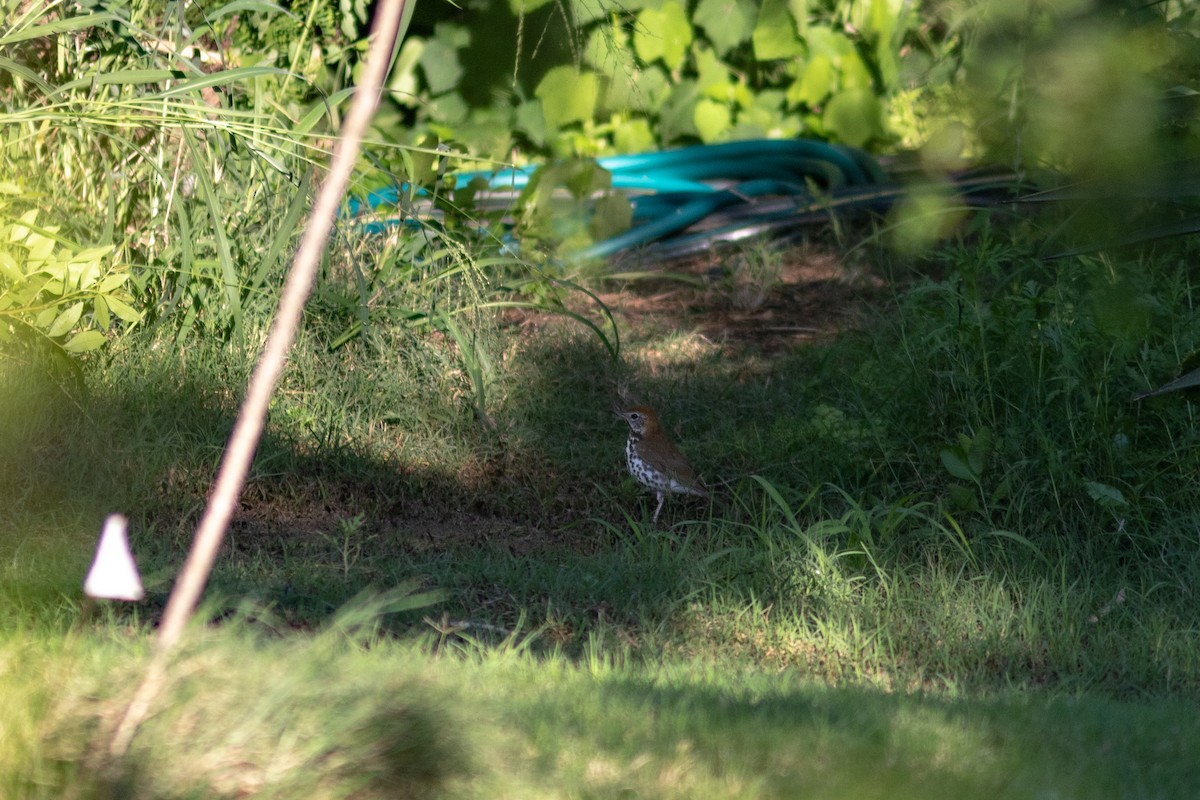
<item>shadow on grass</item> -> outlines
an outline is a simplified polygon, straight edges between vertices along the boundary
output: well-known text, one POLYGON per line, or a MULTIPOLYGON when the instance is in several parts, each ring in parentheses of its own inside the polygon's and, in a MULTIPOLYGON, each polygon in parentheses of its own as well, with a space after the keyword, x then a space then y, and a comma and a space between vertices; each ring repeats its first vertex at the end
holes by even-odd
MULTIPOLYGON (((425 340, 398 354, 389 341, 366 338, 334 353, 308 341, 293 356, 208 591, 232 607, 255 603, 288 627, 311 628, 364 589, 387 589, 414 579, 448 594, 438 609, 398 616, 390 622, 395 631, 424 630, 422 616, 543 632, 535 646, 578 654, 593 633, 661 644, 693 633, 681 621, 695 605, 735 619, 745 609, 792 615, 794 626, 783 635, 826 636, 820 616, 837 605, 851 630, 859 616, 884 628, 852 632, 857 638, 887 642, 897 619, 863 614, 862 588, 894 576, 921 586, 929 564, 955 564, 963 579, 1005 584, 1018 557, 1033 562, 1018 546, 975 561, 927 524, 893 529, 875 520, 812 540, 809 528, 834 521, 860 500, 887 509, 907 501, 885 499, 896 487, 944 489, 937 448, 909 449, 908 432, 889 431, 867 412, 873 401, 837 402, 861 389, 850 377, 852 348, 800 347, 763 354, 689 330, 686 302, 651 335, 627 337, 624 363, 613 363, 596 340, 559 325, 501 335, 504 367, 490 376, 486 425, 480 425, 463 377, 446 354, 420 361, 416 353, 450 344, 425 340), (655 406, 684 453, 717 491, 712 506, 672 497, 658 531, 647 525, 651 500, 624 472, 625 427, 611 413, 623 391, 655 406), (753 471, 781 490, 786 513, 745 476, 753 471), (856 495, 823 494, 805 507, 810 487, 855 487, 856 495), (834 590, 828 566, 808 557, 819 550, 841 572, 834 590)), ((104 514, 119 509, 134 519, 133 544, 149 581, 149 599, 135 610, 141 619, 155 619, 184 556, 235 415, 251 360, 217 349, 165 354, 148 348, 119 356, 81 401, 47 390, 26 374, 5 376, 13 411, 0 439, 15 468, 0 486, 5 525, 15 530, 39 530, 84 566, 104 514)), ((78 597, 68 569, 55 572, 53 596, 78 597)), ((1142 607, 1159 618, 1170 617, 1171 599, 1155 594, 1142 607)), ((1011 680, 1027 661, 998 659, 997 681, 1011 680)), ((997 634, 1019 653, 1031 647, 1017 632, 997 634)), ((21 571, 28 559, 16 547, 9 570, 21 571)), ((1064 649, 1051 657, 1070 669, 1076 658, 1064 649)), ((971 650, 972 633, 947 626, 971 650)), ((759 652, 727 640, 728 653, 759 652)), ((1009 612, 1024 602, 1019 591, 1006 601, 1009 612)), ((906 642, 902 657, 921 656, 921 650, 906 642)), ((887 585, 878 588, 879 603, 891 603, 887 585)), ((1121 657, 1110 650, 1091 654, 1100 660, 1121 657)), ((831 658, 858 659, 831 646, 831 658)))

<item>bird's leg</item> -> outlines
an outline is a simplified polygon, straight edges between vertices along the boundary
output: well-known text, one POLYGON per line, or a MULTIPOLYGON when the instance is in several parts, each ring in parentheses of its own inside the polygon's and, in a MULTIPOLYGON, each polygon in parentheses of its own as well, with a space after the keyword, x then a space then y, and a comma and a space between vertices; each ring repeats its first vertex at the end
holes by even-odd
POLYGON ((657 492, 658 504, 652 518, 652 524, 657 524, 657 519, 665 501, 665 493, 660 491, 661 492, 657 492))

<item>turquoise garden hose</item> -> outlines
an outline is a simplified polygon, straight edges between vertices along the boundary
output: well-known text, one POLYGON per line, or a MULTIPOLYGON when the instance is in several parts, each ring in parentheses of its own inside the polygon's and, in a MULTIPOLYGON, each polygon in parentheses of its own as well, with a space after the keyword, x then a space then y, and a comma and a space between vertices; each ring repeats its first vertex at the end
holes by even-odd
MULTIPOLYGON (((783 231, 849 211, 885 211, 900 193, 900 188, 873 157, 858 149, 816 141, 771 139, 735 142, 597 159, 599 166, 610 172, 612 189, 626 194, 632 208, 632 226, 623 233, 596 243, 571 257, 579 259, 611 258, 636 250, 668 259, 710 248, 714 243, 783 231)), ((454 186, 459 189, 481 179, 488 185, 476 199, 510 207, 535 171, 533 167, 488 172, 469 172, 455 175, 454 186)), ((403 186, 380 189, 351 204, 350 213, 355 216, 369 209, 379 216, 363 226, 370 231, 380 231, 400 221, 381 219, 408 189, 403 186)), ((417 201, 430 199, 418 192, 417 201)))

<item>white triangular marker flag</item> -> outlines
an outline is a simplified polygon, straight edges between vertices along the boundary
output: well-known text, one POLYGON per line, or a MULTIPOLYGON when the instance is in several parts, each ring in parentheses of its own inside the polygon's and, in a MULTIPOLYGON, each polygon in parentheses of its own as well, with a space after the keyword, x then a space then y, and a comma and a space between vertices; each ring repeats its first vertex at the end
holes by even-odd
POLYGON ((127 518, 119 514, 111 514, 106 518, 95 557, 84 584, 84 592, 92 598, 136 601, 143 598, 144 592, 136 565, 129 548, 126 531, 128 526, 127 518))

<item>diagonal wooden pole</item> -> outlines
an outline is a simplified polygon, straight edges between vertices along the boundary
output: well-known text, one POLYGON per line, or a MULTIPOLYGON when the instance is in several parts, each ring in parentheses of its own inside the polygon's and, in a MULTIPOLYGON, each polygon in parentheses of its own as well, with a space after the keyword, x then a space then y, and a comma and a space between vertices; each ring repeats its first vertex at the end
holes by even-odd
POLYGON ((124 754, 162 686, 169 654, 178 641, 198 602, 211 570, 248 472, 264 426, 268 405, 292 345, 343 195, 357 159, 363 136, 375 112, 404 14, 406 0, 380 0, 370 30, 370 44, 362 76, 333 151, 329 173, 318 194, 305 232, 285 282, 275 319, 250 381, 216 478, 210 500, 201 519, 187 559, 169 597, 158 632, 155 650, 145 675, 114 734, 109 750, 113 756, 124 754))

